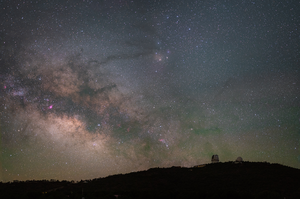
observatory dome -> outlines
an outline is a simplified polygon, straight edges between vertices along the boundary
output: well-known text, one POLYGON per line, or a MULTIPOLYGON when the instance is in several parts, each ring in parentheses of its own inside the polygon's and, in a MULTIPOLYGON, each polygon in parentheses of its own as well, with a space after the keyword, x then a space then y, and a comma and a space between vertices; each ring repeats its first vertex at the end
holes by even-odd
POLYGON ((218 155, 213 155, 211 159, 211 162, 214 163, 218 163, 219 162, 219 158, 218 155))
POLYGON ((243 161, 242 157, 238 157, 236 160, 236 162, 243 162, 243 161))

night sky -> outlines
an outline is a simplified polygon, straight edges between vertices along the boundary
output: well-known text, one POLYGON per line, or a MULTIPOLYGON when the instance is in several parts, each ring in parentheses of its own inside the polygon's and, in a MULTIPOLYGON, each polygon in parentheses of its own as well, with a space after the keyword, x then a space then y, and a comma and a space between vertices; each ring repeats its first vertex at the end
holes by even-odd
POLYGON ((247 1, 243 0, 201 1, 169 1, 165 0, 139 1, 122 0, 90 1, 33 0, 13 1, 1 0, 0 29, 0 95, 1 139, 0 146, 1 154, 0 181, 43 179, 73 180, 90 179, 116 174, 144 170, 154 167, 190 166, 209 163, 213 154, 218 154, 221 162, 234 161, 239 155, 246 161, 265 161, 300 168, 300 1, 247 1))

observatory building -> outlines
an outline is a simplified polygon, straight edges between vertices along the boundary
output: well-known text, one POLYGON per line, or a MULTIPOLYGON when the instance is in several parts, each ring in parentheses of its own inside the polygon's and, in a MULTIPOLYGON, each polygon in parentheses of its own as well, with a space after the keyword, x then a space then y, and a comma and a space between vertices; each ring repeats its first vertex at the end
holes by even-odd
POLYGON ((242 163, 243 161, 242 157, 238 157, 235 162, 238 163, 242 163))
POLYGON ((219 162, 219 158, 218 155, 213 155, 211 159, 211 162, 214 163, 218 163, 219 162))

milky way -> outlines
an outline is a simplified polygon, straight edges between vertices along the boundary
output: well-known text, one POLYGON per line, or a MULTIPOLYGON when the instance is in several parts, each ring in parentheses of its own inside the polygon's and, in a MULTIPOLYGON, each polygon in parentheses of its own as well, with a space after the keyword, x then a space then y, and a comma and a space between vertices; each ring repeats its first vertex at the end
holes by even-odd
POLYGON ((82 1, 26 1, 1 3, 1 58, 0 62, 1 172, 0 180, 59 179, 73 180, 88 179, 147 169, 153 167, 184 166, 188 167, 209 162, 212 154, 218 154, 221 161, 233 161, 239 156, 248 161, 267 161, 300 168, 300 110, 299 45, 300 7, 299 2, 293 1, 266 3, 242 1, 155 1, 151 2, 137 1, 82 1))

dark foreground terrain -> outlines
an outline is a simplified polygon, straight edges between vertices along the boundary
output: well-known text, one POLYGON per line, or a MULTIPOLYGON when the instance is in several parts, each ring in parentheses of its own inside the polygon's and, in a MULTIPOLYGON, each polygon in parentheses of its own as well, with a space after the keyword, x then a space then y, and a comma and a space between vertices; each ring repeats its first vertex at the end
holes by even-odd
POLYGON ((199 167, 187 168, 178 167, 164 168, 153 168, 148 170, 126 174, 115 175, 91 180, 81 181, 77 183, 65 181, 57 181, 53 180, 49 181, 33 181, 6 183, 0 183, 0 199, 19 199, 23 198, 34 199, 55 199, 65 198, 72 199, 83 198, 87 199, 104 198, 163 198, 170 198, 174 199, 179 198, 197 198, 201 199, 222 198, 228 198, 232 199, 239 198, 248 199, 261 198, 266 199, 270 198, 274 199, 278 198, 295 199, 300 199, 300 170, 293 168, 277 164, 261 163, 245 162, 237 164, 232 162, 203 165, 199 167))

